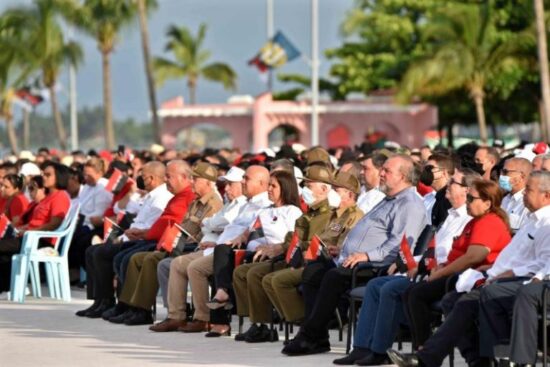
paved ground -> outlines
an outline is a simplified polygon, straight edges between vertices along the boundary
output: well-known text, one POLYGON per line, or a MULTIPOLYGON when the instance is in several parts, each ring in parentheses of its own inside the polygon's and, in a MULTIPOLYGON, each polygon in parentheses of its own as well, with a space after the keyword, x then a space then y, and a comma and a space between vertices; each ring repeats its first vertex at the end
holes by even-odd
MULTIPOLYGON (((197 366, 202 365, 225 366, 327 366, 332 365, 332 360, 343 356, 345 346, 344 342, 338 342, 336 333, 332 333, 333 349, 330 353, 312 356, 291 358, 281 355, 282 342, 256 344, 238 343, 229 337, 214 339, 206 338, 201 334, 163 333, 158 334, 148 331, 147 326, 135 326, 131 327, 111 324, 102 320, 93 320, 74 316, 74 312, 90 304, 82 290, 73 289, 73 302, 63 303, 46 298, 38 299, 29 296, 24 304, 17 304, 6 301, 5 293, 0 296, 0 366, 34 367, 61 366, 108 366, 112 367, 125 366, 197 366)), ((164 311, 159 303, 159 317, 164 317, 164 311)), ((465 363, 461 360, 454 366, 463 367, 465 363)), ((410 350, 410 346, 405 345, 406 350, 410 350)), ((43 294, 47 294, 47 290, 43 290, 43 294)))

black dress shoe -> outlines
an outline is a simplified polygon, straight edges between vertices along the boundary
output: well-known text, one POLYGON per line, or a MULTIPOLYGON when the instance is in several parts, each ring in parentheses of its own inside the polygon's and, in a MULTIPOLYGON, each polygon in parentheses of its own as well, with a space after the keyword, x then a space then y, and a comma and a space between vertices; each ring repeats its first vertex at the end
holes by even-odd
POLYGON ((345 357, 333 360, 333 363, 337 365, 351 365, 355 364, 355 362, 362 359, 366 357, 371 353, 369 349, 365 348, 354 348, 349 355, 345 356, 345 357))
POLYGON ((290 343, 283 348, 282 353, 291 356, 297 356, 315 354, 324 353, 330 351, 330 344, 328 339, 319 340, 315 340, 308 338, 303 334, 299 333, 290 343))
POLYGON ((96 308, 86 313, 85 316, 89 318, 97 318, 101 317, 103 313, 112 307, 114 303, 114 300, 110 299, 106 300, 103 300, 100 305, 96 308))
POLYGON ((413 367, 420 366, 421 364, 418 358, 415 354, 407 354, 396 351, 392 349, 388 349, 387 353, 392 362, 399 367, 413 367))
POLYGON ((85 309, 77 311, 75 314, 77 316, 81 317, 85 317, 87 313, 95 309, 100 306, 101 302, 101 300, 94 300, 93 304, 89 307, 85 309))
POLYGON ((234 337, 235 341, 245 341, 247 336, 253 334, 261 332, 259 331, 260 327, 254 323, 254 324, 251 325, 248 330, 243 333, 239 333, 234 337))
POLYGON ((101 316, 105 321, 109 321, 111 317, 112 318, 118 316, 122 314, 128 310, 128 306, 124 304, 119 302, 114 306, 103 312, 101 316))
POLYGON ((361 366, 376 366, 388 364, 392 364, 387 354, 381 354, 373 352, 372 351, 369 355, 361 359, 355 361, 355 364, 361 366))
POLYGON ((268 328, 265 324, 261 324, 259 328, 257 333, 252 333, 246 336, 245 341, 249 343, 274 342, 279 340, 277 330, 268 328))
POLYGON ((109 321, 113 323, 119 324, 123 324, 125 321, 125 320, 130 318, 133 317, 134 311, 131 309, 129 309, 124 312, 123 313, 113 317, 109 318, 108 322, 109 321))
POLYGON ((132 316, 127 318, 124 320, 124 324, 128 326, 145 325, 153 324, 154 322, 151 312, 147 310, 143 309, 139 309, 135 311, 134 311, 132 316))

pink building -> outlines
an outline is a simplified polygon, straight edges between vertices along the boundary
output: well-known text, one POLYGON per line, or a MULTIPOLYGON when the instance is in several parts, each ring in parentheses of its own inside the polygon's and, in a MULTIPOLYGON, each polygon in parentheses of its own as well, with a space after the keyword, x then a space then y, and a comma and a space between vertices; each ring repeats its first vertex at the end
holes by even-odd
MULTIPOLYGON (((268 92, 253 99, 240 98, 226 104, 184 105, 182 97, 165 102, 158 113, 163 119, 162 139, 165 146, 169 147, 184 148, 176 145, 178 133, 185 129, 202 124, 213 124, 225 130, 229 136, 233 147, 255 151, 281 143, 281 138, 309 146, 311 138, 310 133, 310 119, 311 107, 308 101, 274 101, 268 92)), ((391 97, 374 97, 367 101, 349 101, 321 102, 319 108, 319 141, 322 146, 328 147, 361 144, 366 134, 374 132, 381 132, 390 140, 413 147, 422 145, 424 141, 424 133, 437 125, 437 109, 433 106, 425 104, 399 105, 391 102, 391 97)), ((220 147, 216 142, 210 141, 207 146, 220 147)))

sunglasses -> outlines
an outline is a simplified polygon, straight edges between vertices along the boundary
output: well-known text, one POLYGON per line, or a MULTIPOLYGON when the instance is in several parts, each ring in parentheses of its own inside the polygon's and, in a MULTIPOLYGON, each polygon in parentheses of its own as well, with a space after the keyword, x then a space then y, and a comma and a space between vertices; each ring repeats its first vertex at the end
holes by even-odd
POLYGON ((449 182, 449 186, 453 185, 454 184, 458 185, 462 187, 467 187, 467 185, 465 183, 457 181, 452 178, 451 178, 449 182))
POLYGON ((481 197, 477 197, 470 194, 467 194, 466 199, 467 203, 471 203, 475 200, 478 199, 482 199, 481 197))

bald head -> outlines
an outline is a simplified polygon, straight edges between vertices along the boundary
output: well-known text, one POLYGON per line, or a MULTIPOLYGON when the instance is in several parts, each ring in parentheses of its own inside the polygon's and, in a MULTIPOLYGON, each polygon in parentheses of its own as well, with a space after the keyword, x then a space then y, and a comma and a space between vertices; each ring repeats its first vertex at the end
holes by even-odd
POLYGON ((261 193, 266 192, 268 187, 270 176, 268 169, 262 166, 254 165, 247 168, 243 180, 243 188, 244 194, 249 199, 261 193))
POLYGON ((145 164, 141 170, 141 177, 143 178, 143 182, 145 186, 145 190, 149 192, 153 190, 157 187, 161 185, 165 182, 166 170, 165 165, 158 161, 153 161, 145 164))
POLYGON ((188 163, 182 160, 172 160, 167 164, 166 173, 166 182, 167 188, 172 194, 176 195, 191 185, 192 179, 192 173, 191 168, 188 163))

